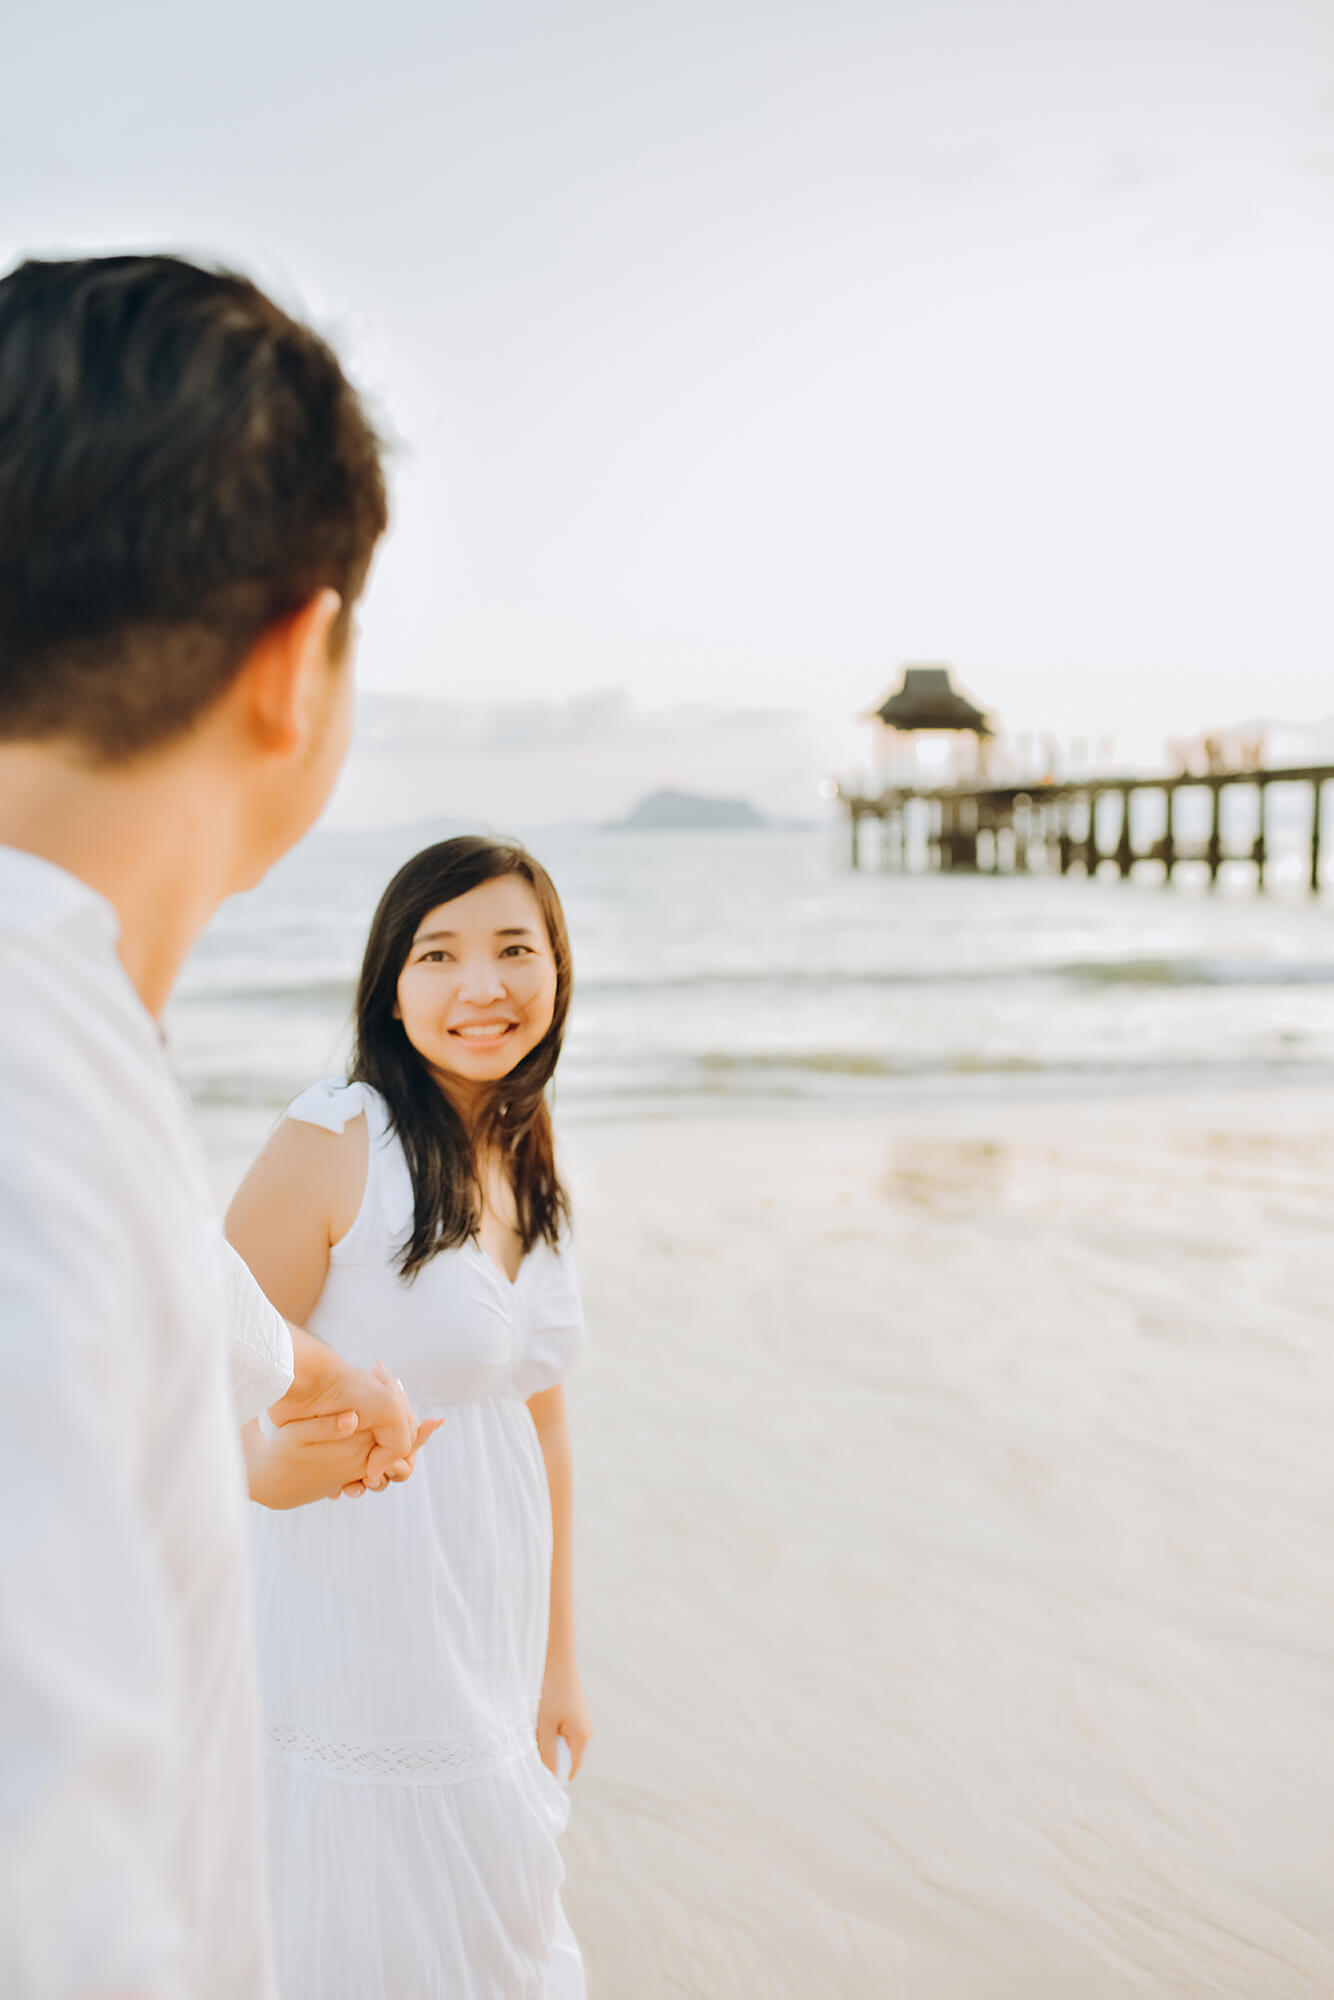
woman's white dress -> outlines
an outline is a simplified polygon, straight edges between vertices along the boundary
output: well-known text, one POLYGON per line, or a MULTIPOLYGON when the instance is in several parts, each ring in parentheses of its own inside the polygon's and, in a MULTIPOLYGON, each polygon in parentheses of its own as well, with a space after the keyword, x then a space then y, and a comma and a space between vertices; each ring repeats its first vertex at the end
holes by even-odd
POLYGON ((585 1989, 580 1954, 559 1904, 566 1791, 539 1761, 534 1732, 547 1640, 552 1531, 545 1465, 525 1399, 560 1382, 582 1338, 581 1304, 570 1253, 539 1244, 512 1283, 475 1242, 439 1254, 406 1284, 394 1265, 413 1218, 410 1173, 381 1098, 367 1086, 322 1083, 297 1098, 288 1115, 335 1130, 364 1110, 370 1137, 366 1193, 352 1230, 332 1251, 327 1283, 307 1325, 352 1363, 368 1368, 378 1360, 402 1380, 419 1417, 444 1417, 407 1483, 379 1495, 279 1512, 253 1507, 261 1684, 266 1723, 271 1883, 283 2000, 579 2000, 585 1989))

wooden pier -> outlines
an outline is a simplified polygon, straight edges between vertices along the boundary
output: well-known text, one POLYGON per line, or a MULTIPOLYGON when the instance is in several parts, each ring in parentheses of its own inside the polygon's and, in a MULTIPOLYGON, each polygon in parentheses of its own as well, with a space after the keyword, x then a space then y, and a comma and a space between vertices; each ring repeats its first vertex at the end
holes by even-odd
POLYGON ((873 797, 839 786, 838 795, 849 818, 851 865, 861 866, 864 823, 874 820, 880 829, 879 856, 881 867, 906 869, 910 850, 925 851, 928 867, 943 872, 1024 873, 1035 869, 1067 875, 1078 868, 1091 877, 1106 864, 1128 879, 1140 863, 1160 863, 1167 882, 1182 862, 1203 862, 1212 887, 1225 864, 1240 863, 1254 867, 1258 886, 1263 888, 1270 856, 1270 795, 1276 786, 1306 788, 1310 795, 1308 884, 1313 892, 1320 888, 1323 804, 1326 784, 1334 777, 1334 765, 1230 770, 1162 776, 1091 776, 1038 783, 979 783, 936 787, 890 787, 873 797), (1226 851, 1223 833, 1223 797, 1235 787, 1253 794, 1253 835, 1242 851, 1226 851), (1208 831, 1202 840, 1181 838, 1179 800, 1187 791, 1208 794, 1208 831), (1161 831, 1136 843, 1134 800, 1154 794, 1161 831))

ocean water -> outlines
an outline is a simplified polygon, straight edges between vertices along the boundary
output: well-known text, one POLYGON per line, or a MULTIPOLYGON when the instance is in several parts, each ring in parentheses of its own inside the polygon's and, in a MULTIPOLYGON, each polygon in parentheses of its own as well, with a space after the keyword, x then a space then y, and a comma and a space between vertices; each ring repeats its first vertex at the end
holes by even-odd
MULTIPOLYGON (((1334 1059, 1334 890, 1315 900, 1301 889, 1296 859, 1264 897, 1238 868, 1212 894, 1186 870, 1170 890, 1151 880, 906 876, 846 868, 844 828, 833 823, 809 830, 656 834, 565 827, 530 838, 563 894, 576 958, 576 995, 558 1085, 561 1108, 589 1115, 728 1101, 872 1103, 896 1095, 1213 1087, 1326 1076, 1334 1059)), ((372 908, 395 867, 446 828, 425 827, 372 832, 316 831, 253 892, 226 905, 196 947, 167 1021, 180 1072, 214 1131, 251 1138, 306 1081, 339 1070, 345 1056, 353 986, 372 908)))

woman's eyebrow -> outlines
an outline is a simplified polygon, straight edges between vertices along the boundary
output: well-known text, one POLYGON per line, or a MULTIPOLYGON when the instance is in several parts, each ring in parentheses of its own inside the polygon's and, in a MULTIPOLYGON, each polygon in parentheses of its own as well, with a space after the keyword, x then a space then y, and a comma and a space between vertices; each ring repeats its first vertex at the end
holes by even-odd
MULTIPOLYGON (((413 941, 413 948, 424 943, 437 940, 454 939, 459 935, 456 931, 442 929, 418 934, 413 941)), ((496 937, 534 937, 538 934, 529 927, 523 926, 498 928, 492 935, 496 937)))

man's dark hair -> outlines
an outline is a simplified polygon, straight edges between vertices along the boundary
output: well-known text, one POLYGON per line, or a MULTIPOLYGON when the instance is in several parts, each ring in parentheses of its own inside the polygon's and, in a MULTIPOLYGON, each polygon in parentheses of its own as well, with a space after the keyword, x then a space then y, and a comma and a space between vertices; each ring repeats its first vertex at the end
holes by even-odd
POLYGON ((330 348, 242 277, 162 255, 24 262, 0 281, 0 740, 70 739, 100 763, 128 759, 186 730, 224 691, 261 633, 329 586, 342 594, 341 641, 387 515, 379 440, 330 348))

